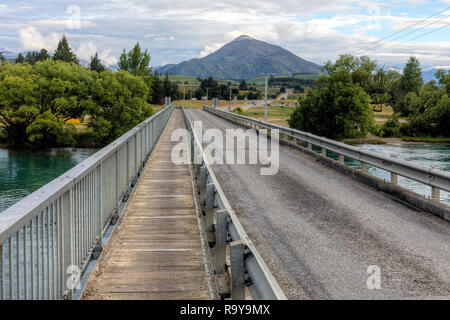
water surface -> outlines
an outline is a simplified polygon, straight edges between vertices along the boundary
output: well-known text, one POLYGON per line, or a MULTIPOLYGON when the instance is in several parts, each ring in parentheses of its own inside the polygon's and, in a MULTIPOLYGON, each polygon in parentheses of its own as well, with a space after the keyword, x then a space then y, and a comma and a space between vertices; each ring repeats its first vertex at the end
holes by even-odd
POLYGON ((47 149, 38 151, 20 150, 9 150, 0 148, 0 213, 4 210, 41 187, 54 179, 95 153, 98 149, 64 148, 47 149))

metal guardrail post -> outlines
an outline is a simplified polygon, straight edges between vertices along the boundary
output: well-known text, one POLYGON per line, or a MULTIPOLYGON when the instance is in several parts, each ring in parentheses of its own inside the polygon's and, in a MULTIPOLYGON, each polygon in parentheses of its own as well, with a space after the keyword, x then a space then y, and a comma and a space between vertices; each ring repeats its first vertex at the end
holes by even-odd
POLYGON ((391 173, 391 183, 395 185, 399 184, 398 183, 398 175, 394 173, 391 173))
POLYGON ((432 187, 432 200, 438 202, 440 202, 440 189, 435 187, 432 187))
POLYGON ((312 144, 308 142, 307 147, 308 150, 311 151, 312 151, 312 144))
POLYGON ((321 150, 321 155, 325 157, 326 157, 326 148, 322 147, 321 150))
POLYGON ((207 177, 207 170, 205 165, 202 165, 200 169, 200 180, 199 178, 200 186, 199 185, 200 192, 199 201, 203 212, 205 212, 206 193, 207 177))
POLYGON ((215 187, 213 183, 209 183, 206 185, 206 189, 205 210, 205 231, 208 232, 213 232, 214 230, 213 218, 214 208, 214 203, 215 187))
POLYGON ((341 154, 339 154, 339 162, 342 164, 346 163, 345 162, 345 156, 341 154))
POLYGON ((231 285, 231 300, 245 300, 245 280, 244 257, 244 250, 245 246, 242 240, 230 242, 230 253, 231 285))
POLYGON ((363 173, 367 173, 367 164, 363 162, 361 164, 361 170, 363 173))
POLYGON ((223 274, 226 270, 226 255, 227 237, 228 211, 225 209, 221 210, 216 210, 216 232, 215 255, 215 274, 223 274))

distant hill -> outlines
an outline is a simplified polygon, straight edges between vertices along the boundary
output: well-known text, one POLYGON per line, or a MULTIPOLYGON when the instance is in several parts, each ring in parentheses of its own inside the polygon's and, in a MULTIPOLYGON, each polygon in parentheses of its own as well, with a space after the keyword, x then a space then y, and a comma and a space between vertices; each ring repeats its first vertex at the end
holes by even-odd
POLYGON ((2 52, 4 57, 8 60, 12 60, 16 58, 17 54, 13 52, 6 48, 0 48, 0 52, 2 52))
POLYGON ((176 64, 171 64, 156 68, 157 71, 163 74, 167 72, 172 75, 179 75, 200 77, 204 78, 210 76, 219 79, 232 79, 236 80, 256 78, 265 75, 289 75, 297 73, 308 74, 317 74, 321 72, 321 66, 303 59, 295 55, 289 51, 278 46, 254 39, 246 35, 242 35, 214 52, 203 58, 196 58, 176 64))
POLYGON ((422 72, 422 76, 425 83, 429 82, 429 81, 433 80, 437 81, 435 74, 438 70, 439 69, 432 69, 422 72))

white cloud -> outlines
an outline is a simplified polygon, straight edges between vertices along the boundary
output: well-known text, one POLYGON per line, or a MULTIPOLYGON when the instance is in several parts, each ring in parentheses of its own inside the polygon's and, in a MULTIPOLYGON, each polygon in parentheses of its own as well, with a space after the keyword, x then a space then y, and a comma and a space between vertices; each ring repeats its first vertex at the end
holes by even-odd
MULTIPOLYGON (((71 26, 72 20, 68 19, 44 19, 40 20, 36 20, 31 23, 41 28, 46 28, 46 30, 50 29, 57 29, 61 30, 66 29, 71 29, 71 26)), ((93 22, 89 20, 81 20, 79 21, 80 25, 80 28, 92 28, 96 26, 97 25, 93 22)))
MULTIPOLYGON (((420 20, 422 7, 427 13, 437 7, 436 12, 445 5, 439 5, 427 0, 399 0, 389 1, 367 0, 363 1, 347 0, 279 0, 230 0, 226 3, 203 0, 192 2, 181 0, 118 0, 78 1, 77 5, 80 9, 80 30, 67 29, 67 21, 72 15, 67 12, 69 1, 40 0, 38 6, 31 0, 7 1, 9 7, 0 4, 0 26, 3 31, 2 35, 11 37, 3 42, 3 46, 16 47, 18 42, 26 50, 55 46, 55 33, 59 37, 65 32, 72 46, 79 49, 83 44, 87 53, 80 51, 83 56, 91 54, 90 40, 107 60, 119 55, 123 48, 129 49, 138 41, 151 51, 152 65, 160 65, 166 61, 177 63, 195 57, 202 57, 212 52, 231 40, 243 34, 281 46, 304 58, 320 63, 373 43, 381 37, 420 20)), ((445 38, 434 42, 406 44, 378 52, 374 50, 362 50, 388 66, 403 65, 406 56, 415 54, 420 57, 422 65, 429 67, 436 65, 448 65, 449 47, 445 38)))
POLYGON ((118 62, 118 58, 114 56, 111 56, 111 50, 109 49, 102 51, 98 50, 97 46, 94 42, 90 41, 81 44, 76 52, 77 57, 82 60, 90 61, 91 57, 95 55, 95 53, 99 53, 99 57, 103 64, 107 65, 108 66, 116 64, 118 62))
POLYGON ((223 43, 215 43, 217 44, 210 45, 206 45, 203 51, 200 52, 200 57, 204 57, 217 50, 225 44, 223 43))
POLYGON ((20 38, 20 42, 23 50, 39 50, 44 48, 50 51, 54 50, 58 42, 62 35, 57 33, 52 33, 46 36, 42 35, 35 27, 27 27, 18 31, 20 38))

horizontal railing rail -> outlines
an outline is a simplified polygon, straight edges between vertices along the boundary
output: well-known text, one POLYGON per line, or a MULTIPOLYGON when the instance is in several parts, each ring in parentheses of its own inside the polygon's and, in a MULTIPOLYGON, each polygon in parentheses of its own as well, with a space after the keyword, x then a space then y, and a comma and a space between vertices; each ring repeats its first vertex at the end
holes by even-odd
POLYGON ((0 215, 0 300, 11 299, 72 299, 74 290, 79 286, 79 280, 91 258, 97 258, 101 249, 103 236, 108 227, 117 217, 121 202, 127 200, 129 193, 153 149, 173 110, 173 106, 169 106, 160 111, 84 161, 4 211, 0 215))
POLYGON ((281 126, 241 115, 220 110, 204 106, 204 110, 225 118, 260 128, 278 130, 280 134, 299 140, 303 141, 308 144, 308 149, 312 151, 312 145, 321 148, 321 154, 326 157, 326 151, 329 150, 339 155, 339 162, 344 163, 345 157, 361 162, 363 172, 367 173, 367 165, 371 165, 374 167, 390 172, 391 176, 391 183, 398 185, 398 176, 402 176, 429 186, 431 187, 432 200, 440 203, 440 190, 450 192, 450 173, 434 168, 429 168, 407 161, 391 157, 370 151, 366 149, 352 146, 323 137, 302 131, 281 126))
POLYGON ((227 271, 226 258, 228 245, 229 249, 231 282, 231 299, 245 300, 245 287, 247 287, 253 299, 262 300, 286 299, 285 295, 254 245, 246 233, 220 186, 202 149, 202 142, 194 131, 188 115, 182 106, 184 122, 186 127, 191 134, 191 160, 194 164, 194 169, 198 188, 200 192, 199 197, 200 206, 204 215, 205 232, 215 233, 214 248, 214 269, 216 274, 221 274, 227 271), (216 223, 214 228, 214 219, 216 223))

